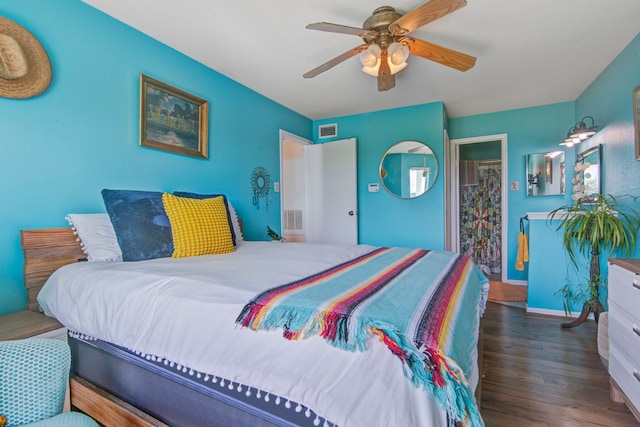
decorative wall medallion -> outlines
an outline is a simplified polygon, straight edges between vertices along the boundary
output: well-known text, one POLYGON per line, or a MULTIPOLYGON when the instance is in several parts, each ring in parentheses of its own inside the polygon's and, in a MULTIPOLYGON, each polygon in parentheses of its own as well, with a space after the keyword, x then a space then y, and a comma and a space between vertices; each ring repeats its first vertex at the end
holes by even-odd
POLYGON ((251 176, 251 185, 253 193, 253 199, 252 201, 253 205, 260 209, 260 198, 265 197, 265 206, 268 211, 269 205, 269 199, 271 183, 270 175, 265 168, 259 166, 254 169, 251 176))

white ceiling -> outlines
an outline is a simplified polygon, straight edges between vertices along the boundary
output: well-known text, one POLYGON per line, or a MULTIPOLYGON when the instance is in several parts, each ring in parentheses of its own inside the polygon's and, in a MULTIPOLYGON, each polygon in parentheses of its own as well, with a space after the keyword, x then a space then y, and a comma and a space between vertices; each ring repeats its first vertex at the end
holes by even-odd
MULTIPOLYGON (((476 66, 464 73, 412 55, 407 68, 396 75, 396 87, 388 92, 378 92, 376 78, 364 74, 358 57, 353 57, 312 79, 303 79, 304 73, 362 43, 357 36, 306 30, 306 24, 322 21, 357 27, 378 7, 384 5, 380 0, 359 0, 355 2, 334 0, 83 0, 89 4, 263 95, 311 119, 341 116, 439 101, 443 101, 450 118, 574 100, 640 31, 640 0, 468 0, 467 6, 412 32, 411 36, 478 57, 476 66)), ((420 0, 393 0, 390 4, 403 14, 422 4, 420 0)))

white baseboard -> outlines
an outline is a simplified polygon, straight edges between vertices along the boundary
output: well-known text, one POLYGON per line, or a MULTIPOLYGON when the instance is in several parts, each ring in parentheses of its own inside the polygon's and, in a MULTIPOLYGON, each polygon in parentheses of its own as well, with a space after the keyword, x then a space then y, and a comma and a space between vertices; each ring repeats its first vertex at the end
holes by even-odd
POLYGON ((528 281, 524 280, 508 280, 507 283, 519 286, 528 286, 528 281))
MULTIPOLYGON (((563 310, 556 310, 537 308, 532 308, 527 306, 526 311, 528 313, 538 314, 557 317, 561 317, 566 318, 567 316, 563 310)), ((570 312, 568 317, 573 318, 577 318, 582 312, 570 312)))

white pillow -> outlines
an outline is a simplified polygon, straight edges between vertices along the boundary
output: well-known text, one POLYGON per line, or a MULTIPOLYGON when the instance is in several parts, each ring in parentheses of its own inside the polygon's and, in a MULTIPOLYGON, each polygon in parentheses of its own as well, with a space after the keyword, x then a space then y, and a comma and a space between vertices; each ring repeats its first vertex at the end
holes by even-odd
POLYGON ((116 235, 108 214, 69 214, 65 217, 80 240, 82 249, 87 256, 88 261, 122 261, 122 253, 117 241, 116 235))
POLYGON ((236 246, 239 242, 244 241, 244 239, 236 211, 233 207, 231 202, 227 198, 227 206, 229 210, 229 213, 236 238, 236 246))

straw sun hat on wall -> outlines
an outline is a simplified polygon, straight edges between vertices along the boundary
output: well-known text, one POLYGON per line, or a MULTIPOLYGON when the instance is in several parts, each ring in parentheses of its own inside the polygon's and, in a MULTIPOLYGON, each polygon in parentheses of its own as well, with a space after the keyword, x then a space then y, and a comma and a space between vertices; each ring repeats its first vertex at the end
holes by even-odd
POLYGON ((4 17, 0 17, 0 97, 11 98, 29 98, 40 94, 49 86, 51 79, 51 65, 47 53, 37 39, 26 29, 14 22, 4 17))

